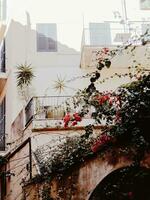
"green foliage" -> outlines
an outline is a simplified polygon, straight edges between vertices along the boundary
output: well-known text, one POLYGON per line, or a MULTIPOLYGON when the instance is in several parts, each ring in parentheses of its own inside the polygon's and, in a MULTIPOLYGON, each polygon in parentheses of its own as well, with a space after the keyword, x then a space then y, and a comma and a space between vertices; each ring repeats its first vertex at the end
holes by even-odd
POLYGON ((44 150, 42 149, 41 148, 36 150, 35 154, 38 160, 40 167, 41 173, 46 176, 48 177, 47 175, 50 175, 50 180, 51 178, 51 177, 57 174, 57 175, 61 175, 62 174, 68 169, 74 165, 83 162, 86 157, 93 155, 93 152, 91 152, 91 145, 94 138, 90 138, 89 140, 89 137, 92 133, 91 126, 86 127, 86 129, 88 129, 84 135, 80 136, 67 137, 66 139, 63 143, 58 145, 56 149, 51 150, 48 155, 46 160, 40 155, 44 154, 44 150))
POLYGON ((53 200, 52 196, 51 198, 50 195, 51 197, 50 192, 50 186, 48 185, 44 185, 42 192, 42 200, 53 200))
MULTIPOLYGON (((113 93, 114 96, 118 96, 120 100, 120 105, 116 113, 116 110, 111 108, 108 110, 109 106, 104 103, 101 105, 102 109, 99 109, 100 105, 94 114, 95 119, 100 121, 102 117, 105 118, 108 124, 112 124, 112 126, 106 127, 105 131, 105 135, 111 136, 113 142, 109 147, 109 144, 105 150, 116 148, 118 147, 122 153, 127 154, 132 153, 132 156, 134 156, 134 160, 138 165, 143 158, 146 151, 147 153, 150 149, 150 137, 149 133, 150 113, 150 74, 142 76, 141 80, 119 87, 117 91, 113 93), (114 117, 118 111, 119 113, 119 120, 114 123, 114 117)), ((102 143, 96 144, 100 146, 99 150, 101 151, 103 146, 108 141, 104 141, 102 145, 102 143)))
POLYGON ((25 63, 26 64, 21 64, 17 66, 17 71, 18 69, 16 77, 17 79, 17 86, 22 89, 24 87, 22 86, 27 86, 31 84, 31 82, 34 77, 33 71, 31 65, 29 65, 25 63))

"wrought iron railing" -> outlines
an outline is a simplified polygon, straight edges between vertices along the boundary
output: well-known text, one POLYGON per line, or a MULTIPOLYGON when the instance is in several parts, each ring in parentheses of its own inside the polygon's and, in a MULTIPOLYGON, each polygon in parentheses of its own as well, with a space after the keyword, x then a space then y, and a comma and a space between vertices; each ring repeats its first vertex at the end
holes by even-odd
POLYGON ((63 119, 64 116, 67 111, 67 105, 66 103, 68 99, 69 101, 70 96, 41 96, 39 97, 34 97, 30 100, 25 109, 25 117, 26 125, 32 120, 44 120, 48 119, 55 120, 59 120, 63 119))

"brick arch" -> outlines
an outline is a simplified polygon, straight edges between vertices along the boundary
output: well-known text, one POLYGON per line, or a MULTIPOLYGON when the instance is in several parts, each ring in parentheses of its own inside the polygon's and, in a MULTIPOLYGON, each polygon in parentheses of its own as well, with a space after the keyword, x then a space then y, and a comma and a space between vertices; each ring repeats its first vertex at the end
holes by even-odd
POLYGON ((149 200, 150 194, 149 186, 150 182, 150 168, 133 166, 129 166, 127 167, 122 167, 113 171, 102 179, 92 192, 88 200, 106 200, 111 199, 120 200, 149 200), (116 188, 113 188, 115 184, 116 188), (106 197, 106 194, 110 194, 108 195, 106 197))
MULTIPOLYGON (((80 191, 78 192, 84 191, 85 186, 87 187, 88 193, 85 192, 84 195, 84 199, 89 200, 89 198, 92 193, 96 187, 99 183, 100 182, 111 173, 117 169, 119 169, 123 167, 126 167, 131 165, 132 161, 127 160, 126 158, 122 157, 116 165, 112 165, 108 164, 107 158, 106 160, 101 159, 99 156, 97 156, 93 159, 91 159, 85 162, 84 166, 82 166, 79 168, 80 174, 78 178, 78 182, 80 186, 80 191)), ((81 199, 83 198, 82 196, 81 199)), ((79 198, 80 200, 80 197, 79 198)))
POLYGON ((92 192, 99 183, 105 177, 113 171, 121 167, 128 166, 132 163, 125 158, 121 158, 117 164, 116 165, 112 165, 108 164, 108 161, 103 159, 98 155, 92 158, 86 159, 83 163, 79 164, 75 167, 75 166, 64 174, 61 179, 56 179, 55 177, 51 183, 51 193, 53 194, 52 198, 57 199, 56 196, 59 196, 61 200, 66 200, 67 198, 73 200, 88 200, 92 192), (63 191, 61 192, 59 194, 59 191, 63 191))
MULTIPOLYGON (((35 197, 34 200, 38 200, 38 195, 43 189, 45 184, 48 184, 49 192, 52 198, 56 200, 58 197, 63 200, 71 199, 72 200, 88 200, 91 194, 99 183, 105 177, 113 171, 114 171, 119 168, 124 166, 128 166, 132 163, 124 158, 120 159, 118 163, 114 166, 113 165, 109 165, 107 160, 102 159, 98 154, 97 156, 91 157, 85 160, 84 162, 72 167, 65 172, 62 177, 56 178, 58 177, 54 177, 50 182, 50 183, 43 182, 38 184, 34 183, 30 184, 29 185, 24 187, 24 192, 26 193, 30 192, 35 197)), ((31 196, 25 198, 28 200, 32 200, 31 196)))

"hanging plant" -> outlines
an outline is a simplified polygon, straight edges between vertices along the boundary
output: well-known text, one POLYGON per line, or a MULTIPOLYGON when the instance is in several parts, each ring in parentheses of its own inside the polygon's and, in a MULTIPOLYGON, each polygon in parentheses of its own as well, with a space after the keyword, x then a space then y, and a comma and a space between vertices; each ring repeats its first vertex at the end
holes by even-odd
POLYGON ((17 66, 17 70, 16 75, 17 84, 19 95, 24 102, 25 100, 25 105, 33 95, 32 92, 33 88, 30 87, 33 79, 35 77, 33 73, 33 69, 32 68, 30 63, 30 65, 26 63, 25 64, 21 64, 17 66))
POLYGON ((17 66, 17 71, 18 69, 17 73, 17 77, 16 75, 17 81, 17 88, 18 86, 21 90, 24 86, 29 86, 31 83, 34 77, 33 70, 31 66, 31 63, 29 66, 26 62, 25 64, 21 64, 17 66))

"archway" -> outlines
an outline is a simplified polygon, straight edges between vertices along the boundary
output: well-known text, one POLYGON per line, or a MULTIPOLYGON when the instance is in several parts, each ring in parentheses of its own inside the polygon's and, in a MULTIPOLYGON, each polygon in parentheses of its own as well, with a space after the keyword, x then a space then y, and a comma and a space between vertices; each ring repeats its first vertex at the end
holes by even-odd
POLYGON ((142 167, 137 167, 133 166, 131 167, 127 167, 118 169, 114 171, 105 177, 97 186, 92 193, 89 199, 90 200, 149 200, 150 198, 150 169, 142 167))

